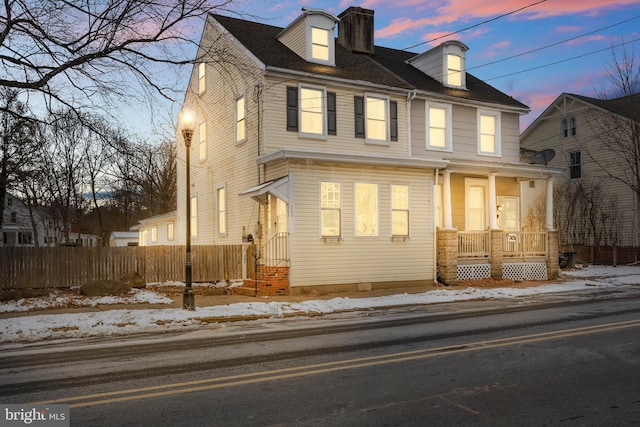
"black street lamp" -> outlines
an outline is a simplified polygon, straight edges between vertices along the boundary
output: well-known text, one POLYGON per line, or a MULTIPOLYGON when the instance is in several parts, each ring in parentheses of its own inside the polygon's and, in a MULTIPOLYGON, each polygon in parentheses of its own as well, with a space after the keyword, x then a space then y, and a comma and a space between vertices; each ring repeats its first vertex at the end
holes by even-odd
POLYGON ((191 311, 195 311, 195 298, 192 286, 192 270, 191 247, 191 216, 190 175, 190 151, 191 143, 194 132, 195 112, 184 108, 179 115, 179 119, 182 130, 182 135, 185 143, 186 159, 186 247, 185 270, 185 289, 183 295, 183 308, 191 311))

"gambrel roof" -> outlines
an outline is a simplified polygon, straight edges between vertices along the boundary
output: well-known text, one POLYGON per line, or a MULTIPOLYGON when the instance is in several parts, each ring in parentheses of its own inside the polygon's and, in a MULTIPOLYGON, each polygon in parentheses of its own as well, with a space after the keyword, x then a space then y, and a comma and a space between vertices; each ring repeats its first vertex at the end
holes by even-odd
POLYGON ((449 88, 406 62, 418 54, 416 53, 374 45, 374 55, 352 52, 335 42, 335 66, 323 65, 306 61, 287 47, 277 39, 283 28, 220 15, 210 15, 218 22, 238 41, 268 68, 315 74, 318 78, 325 77, 361 82, 409 91, 415 90, 440 96, 458 98, 466 100, 499 105, 518 110, 522 113, 528 112, 529 108, 525 105, 468 73, 466 74, 468 90, 449 88))

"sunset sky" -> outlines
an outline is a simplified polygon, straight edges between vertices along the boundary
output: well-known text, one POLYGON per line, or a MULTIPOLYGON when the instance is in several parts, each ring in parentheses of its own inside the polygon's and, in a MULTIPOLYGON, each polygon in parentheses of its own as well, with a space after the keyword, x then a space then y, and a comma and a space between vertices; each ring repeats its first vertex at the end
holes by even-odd
MULTIPOLYGON (((471 0, 367 0, 362 2, 346 0, 301 0, 279 1, 248 1, 250 13, 258 17, 249 19, 284 27, 299 15, 303 6, 322 9, 337 15, 350 6, 359 6, 375 10, 375 44, 420 53, 447 39, 457 39, 468 45, 467 64, 469 72, 529 106, 533 111, 520 119, 522 131, 562 92, 567 92, 596 97, 608 83, 604 73, 612 68, 612 46, 626 44, 627 52, 634 52, 636 58, 640 57, 640 2, 636 0, 605 1, 601 0, 507 0, 503 1, 471 0), (453 32, 459 33, 442 38, 438 38, 453 32)), ((622 55, 622 45, 614 49, 622 55)))

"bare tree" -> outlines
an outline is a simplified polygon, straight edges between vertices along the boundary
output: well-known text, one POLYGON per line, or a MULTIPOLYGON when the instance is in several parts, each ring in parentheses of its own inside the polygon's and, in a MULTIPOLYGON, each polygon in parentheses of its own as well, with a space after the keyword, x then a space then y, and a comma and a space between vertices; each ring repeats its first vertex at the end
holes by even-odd
POLYGON ((126 102, 134 93, 144 98, 151 92, 171 99, 176 91, 166 78, 167 71, 158 65, 177 66, 193 63, 194 37, 198 34, 189 33, 194 28, 199 28, 209 12, 228 10, 232 0, 179 0, 173 1, 139 0, 13 0, 4 2, 0 17, 0 87, 22 89, 31 97, 37 94, 50 110, 64 108, 80 111, 89 107, 101 107, 106 111, 112 106, 114 97, 126 102))
POLYGON ((5 201, 9 190, 18 188, 19 183, 29 171, 27 166, 29 155, 33 150, 35 145, 34 132, 34 122, 28 115, 27 109, 24 103, 20 101, 20 91, 14 89, 0 88, 0 229, 2 229, 5 201))

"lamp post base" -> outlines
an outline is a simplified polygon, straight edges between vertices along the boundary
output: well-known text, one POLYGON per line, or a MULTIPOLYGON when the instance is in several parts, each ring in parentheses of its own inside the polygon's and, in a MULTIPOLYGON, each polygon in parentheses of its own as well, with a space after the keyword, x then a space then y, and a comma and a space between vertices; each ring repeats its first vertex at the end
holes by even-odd
POLYGON ((195 311, 195 297, 192 288, 187 288, 184 290, 183 297, 183 309, 185 309, 191 311, 195 311))

